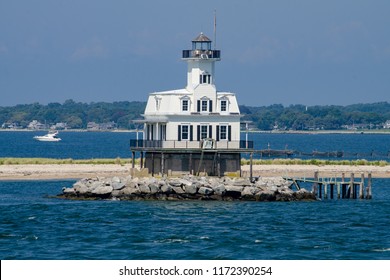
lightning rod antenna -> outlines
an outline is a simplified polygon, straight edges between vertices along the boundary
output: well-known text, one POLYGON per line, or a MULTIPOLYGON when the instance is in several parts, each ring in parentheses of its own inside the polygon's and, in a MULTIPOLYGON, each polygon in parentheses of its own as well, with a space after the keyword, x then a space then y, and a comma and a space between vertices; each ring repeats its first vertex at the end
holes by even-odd
POLYGON ((216 41, 217 43, 216 29, 217 25, 216 18, 216 10, 214 10, 214 50, 216 50, 216 45, 217 47, 216 41))

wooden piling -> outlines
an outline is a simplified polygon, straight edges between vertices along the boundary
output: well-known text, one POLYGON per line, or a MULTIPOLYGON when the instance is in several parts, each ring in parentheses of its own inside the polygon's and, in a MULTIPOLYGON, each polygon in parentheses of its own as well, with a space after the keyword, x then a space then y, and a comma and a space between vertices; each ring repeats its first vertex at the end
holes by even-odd
POLYGON ((346 187, 346 183, 343 181, 341 184, 341 198, 344 199, 346 198, 346 192, 347 194, 346 187))
POLYGON ((312 186, 312 192, 315 194, 317 194, 318 182, 318 171, 315 171, 314 176, 314 182, 312 186))
POLYGON ((250 153, 250 182, 254 181, 253 180, 253 153, 250 153))
POLYGON ((370 172, 368 175, 367 189, 366 190, 367 192, 366 199, 372 199, 372 175, 370 172))
POLYGON ((359 199, 363 199, 364 197, 364 189, 365 177, 363 172, 361 175, 361 180, 359 186, 359 199))
POLYGON ((154 153, 151 153, 152 162, 152 166, 151 175, 154 176, 154 171, 155 171, 154 167, 155 167, 154 157, 154 153))
POLYGON ((164 154, 162 151, 161 156, 161 175, 163 176, 165 172, 165 166, 164 162, 165 164, 164 159, 164 154))
POLYGON ((192 166, 192 153, 190 153, 189 156, 189 170, 191 175, 193 175, 192 166))
POLYGON ((318 183, 318 195, 321 200, 322 198, 322 183, 318 183))
POLYGON ((136 152, 132 151, 132 167, 134 170, 135 166, 135 153, 136 152))
POLYGON ((350 194, 349 198, 352 199, 354 198, 354 173, 351 173, 349 188, 350 186, 350 194))
POLYGON ((340 199, 341 197, 340 183, 337 183, 337 199, 340 199))
POLYGON ((334 199, 334 183, 330 183, 330 199, 334 199))
POLYGON ((327 192, 328 184, 326 183, 322 185, 324 185, 324 199, 328 199, 328 190, 327 192))
POLYGON ((221 177, 221 155, 222 154, 218 153, 217 168, 217 173, 218 177, 221 177))

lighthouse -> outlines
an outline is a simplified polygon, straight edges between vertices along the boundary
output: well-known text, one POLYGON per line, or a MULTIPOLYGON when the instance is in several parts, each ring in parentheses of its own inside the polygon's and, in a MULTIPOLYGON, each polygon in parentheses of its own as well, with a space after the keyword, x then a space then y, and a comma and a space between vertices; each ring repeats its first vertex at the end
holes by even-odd
POLYGON ((183 50, 181 59, 187 63, 187 80, 185 88, 150 93, 143 117, 143 140, 131 140, 130 146, 133 157, 136 152, 140 152, 141 158, 141 168, 147 168, 151 174, 187 173, 195 174, 204 173, 211 175, 222 175, 227 172, 240 172, 240 165, 241 153, 253 149, 253 142, 240 141, 240 120, 241 116, 235 93, 217 91, 216 82, 216 62, 221 61, 221 51, 212 48, 212 42, 205 34, 201 33, 191 41, 192 48, 183 50))

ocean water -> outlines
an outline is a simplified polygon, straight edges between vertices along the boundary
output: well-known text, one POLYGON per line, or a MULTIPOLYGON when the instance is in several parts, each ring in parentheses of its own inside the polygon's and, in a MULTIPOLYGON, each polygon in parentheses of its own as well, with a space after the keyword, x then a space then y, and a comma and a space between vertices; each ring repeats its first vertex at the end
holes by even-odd
MULTIPOLYGON (((54 198, 63 188, 71 186, 75 181, 70 180, 40 181, 0 181, 0 259, 174 259, 375 259, 390 259, 390 179, 373 179, 373 200, 327 200, 312 202, 265 202, 157 201, 73 201, 54 198)), ((60 134, 63 141, 56 143, 43 143, 34 141, 32 137, 38 133, 31 132, 0 132, 0 157, 41 157, 72 158, 129 157, 128 140, 136 135, 129 133, 87 133, 65 132, 60 134)), ((324 150, 329 147, 365 151, 375 149, 385 150, 389 148, 389 135, 312 135, 308 136, 284 134, 258 134, 250 137, 258 137, 259 145, 271 145, 277 150, 287 145, 324 150)))
MULTIPOLYGON (((86 159, 95 158, 131 158, 130 148, 129 150, 130 139, 136 139, 136 133, 130 132, 115 133, 111 132, 60 132, 59 137, 63 140, 59 142, 40 142, 33 139, 33 136, 46 134, 44 132, 24 131, 20 132, 6 131, 0 131, 0 157, 37 157, 60 158, 86 159)), ((369 160, 390 160, 390 134, 285 134, 263 133, 249 133, 248 140, 254 141, 254 149, 272 149, 281 150, 288 149, 308 153, 315 151, 325 152, 342 151, 351 156, 338 159, 358 159, 365 158, 369 160)), ((245 134, 241 133, 241 139, 245 139, 245 134)))
POLYGON ((262 202, 160 201, 70 201, 50 197, 61 192, 62 187, 71 185, 74 181, 40 181, 0 182, 0 259, 173 259, 352 259, 390 259, 390 180, 375 179, 372 200, 332 200, 312 202, 262 202))

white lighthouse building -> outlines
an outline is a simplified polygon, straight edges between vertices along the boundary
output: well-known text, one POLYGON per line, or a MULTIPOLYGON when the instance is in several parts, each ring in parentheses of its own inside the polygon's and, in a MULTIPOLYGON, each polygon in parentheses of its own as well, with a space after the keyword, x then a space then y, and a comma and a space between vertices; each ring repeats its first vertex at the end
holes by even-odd
POLYGON ((151 173, 185 172, 194 173, 205 172, 211 175, 222 175, 226 172, 240 172, 240 166, 241 152, 253 149, 253 143, 246 141, 240 141, 240 113, 235 93, 217 91, 215 83, 215 63, 221 60, 221 52, 212 48, 212 41, 202 33, 192 40, 192 50, 183 50, 182 59, 187 62, 187 83, 185 88, 151 93, 148 98, 143 121, 144 127, 143 140, 131 141, 131 148, 132 152, 141 151, 141 160, 145 151, 145 165, 151 173))

